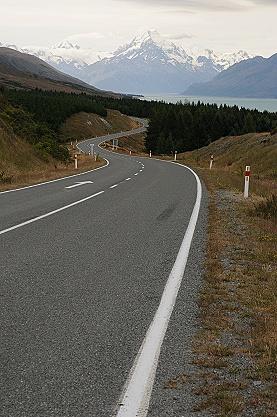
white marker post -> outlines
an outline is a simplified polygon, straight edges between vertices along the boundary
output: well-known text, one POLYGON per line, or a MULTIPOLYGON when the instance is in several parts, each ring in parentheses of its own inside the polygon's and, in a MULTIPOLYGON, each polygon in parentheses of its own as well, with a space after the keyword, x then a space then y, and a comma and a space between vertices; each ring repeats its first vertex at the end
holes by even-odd
POLYGON ((131 157, 132 152, 130 149, 129 154, 131 157))
POLYGON ((211 170, 213 165, 214 157, 215 156, 211 155, 210 160, 210 170, 211 170))
POLYGON ((152 156, 152 151, 150 149, 150 154, 149 155, 151 159, 152 156))
POLYGON ((174 160, 175 161, 177 161, 177 151, 175 151, 174 160))
POLYGON ((78 157, 76 153, 74 156, 75 165, 75 169, 78 169, 78 157))
POLYGON ((112 149, 114 152, 115 146, 115 141, 113 138, 112 145, 112 149))
POLYGON ((90 149, 91 156, 94 156, 94 144, 91 144, 90 147, 91 151, 90 149))
POLYGON ((249 197, 249 193, 250 177, 251 173, 250 168, 250 166, 246 166, 245 173, 245 177, 244 194, 244 198, 248 198, 249 197))

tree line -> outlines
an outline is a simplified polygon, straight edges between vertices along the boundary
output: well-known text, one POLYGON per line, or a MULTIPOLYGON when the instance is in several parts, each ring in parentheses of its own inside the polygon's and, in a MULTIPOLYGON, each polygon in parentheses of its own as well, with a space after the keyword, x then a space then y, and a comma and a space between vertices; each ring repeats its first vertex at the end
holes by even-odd
POLYGON ((277 113, 263 112, 256 110, 250 110, 236 106, 230 107, 226 105, 217 106, 216 104, 186 103, 169 104, 164 102, 148 101, 123 96, 119 98, 89 96, 84 93, 80 94, 51 92, 36 90, 29 91, 23 90, 12 90, 4 89, 3 94, 12 105, 25 111, 32 115, 34 119, 41 127, 46 128, 55 133, 56 141, 62 142, 62 138, 59 134, 59 130, 62 124, 71 115, 82 111, 99 115, 105 117, 108 109, 118 110, 125 114, 149 119, 149 126, 145 146, 154 153, 161 154, 169 154, 175 151, 182 152, 196 149, 207 145, 223 136, 233 136, 248 133, 270 131, 277 127, 277 113))
POLYGON ((36 89, 37 90, 25 90, 5 89, 5 95, 11 104, 15 106, 20 107, 32 114, 37 121, 46 124, 51 129, 57 132, 65 121, 73 114, 81 112, 94 113, 104 117, 108 114, 103 105, 96 99, 91 96, 83 94, 75 94, 60 92, 44 91, 36 89))

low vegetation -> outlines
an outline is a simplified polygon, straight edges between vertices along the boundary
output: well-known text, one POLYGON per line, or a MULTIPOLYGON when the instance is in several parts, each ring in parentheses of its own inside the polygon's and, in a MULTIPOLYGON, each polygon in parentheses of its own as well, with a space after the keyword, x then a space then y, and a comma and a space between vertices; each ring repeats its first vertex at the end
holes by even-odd
POLYGON ((224 136, 231 135, 241 135, 246 133, 270 131, 277 127, 277 113, 261 112, 237 107, 219 106, 214 104, 192 103, 182 103, 172 104, 134 99, 126 97, 119 98, 105 97, 94 97, 83 94, 71 94, 33 90, 34 91, 4 89, 3 93, 11 105, 18 106, 31 113, 37 121, 46 125, 51 129, 58 132, 62 123, 69 117, 75 113, 81 112, 94 113, 106 117, 106 109, 117 110, 126 115, 146 118, 150 120, 147 138, 145 144, 147 150, 155 153, 170 154, 175 151, 182 152, 201 148, 224 136))
POLYGON ((127 116, 122 114, 118 111, 108 109, 106 117, 102 117, 96 114, 83 112, 72 115, 62 126, 60 131, 64 141, 69 142, 76 139, 81 140, 85 138, 89 138, 132 129, 138 127, 138 122, 127 116))
POLYGON ((0 191, 16 187, 44 181, 99 167, 106 162, 99 157, 95 162, 90 156, 79 154, 78 171, 74 169, 73 155, 79 151, 75 148, 75 141, 90 137, 102 135, 108 133, 131 129, 137 126, 137 122, 127 116, 121 114, 117 111, 108 110, 105 117, 94 113, 87 113, 83 112, 72 115, 56 130, 50 128, 47 122, 38 120, 34 114, 28 112, 25 107, 13 105, 0 92, 0 191))
POLYGON ((193 410, 201 415, 227 417, 272 417, 276 415, 277 404, 276 399, 277 335, 277 261, 276 254, 277 218, 276 207, 277 193, 276 186, 277 134, 253 134, 240 137, 224 138, 200 150, 179 155, 179 161, 196 169, 209 189, 210 198, 207 251, 205 274, 201 293, 199 299, 200 329, 195 339, 193 348, 194 362, 194 371, 188 376, 187 381, 199 401, 193 410), (248 200, 243 199, 243 171, 246 164, 252 165, 251 194, 248 200), (210 154, 214 155, 215 163, 211 171, 209 168, 210 154))
POLYGON ((20 90, 5 89, 3 94, 12 105, 23 109, 32 115, 36 121, 46 125, 50 129, 56 132, 58 132, 61 126, 68 118, 74 114, 81 112, 93 113, 105 117, 107 112, 104 106, 93 97, 85 94, 72 94, 35 90, 30 91, 20 90))
POLYGON ((274 221, 276 221, 277 217, 277 195, 273 193, 273 195, 269 197, 265 200, 260 202, 255 206, 254 213, 256 215, 262 217, 266 219, 270 219, 274 221))

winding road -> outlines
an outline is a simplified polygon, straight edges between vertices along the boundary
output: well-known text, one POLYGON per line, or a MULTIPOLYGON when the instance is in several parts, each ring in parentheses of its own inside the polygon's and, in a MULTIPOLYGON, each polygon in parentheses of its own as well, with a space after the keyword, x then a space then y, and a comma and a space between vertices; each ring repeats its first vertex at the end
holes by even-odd
MULTIPOLYGON (((164 389, 165 382, 190 366, 190 344, 195 328, 197 311, 196 300, 201 278, 205 236, 206 195, 196 174, 188 168, 173 163, 116 154, 99 147, 100 143, 113 137, 125 136, 123 133, 87 140, 78 145, 86 153, 94 142, 96 151, 108 161, 105 167, 79 175, 7 192, 0 192, 1 331, 1 417, 84 417, 187 416, 191 399, 189 392, 172 393, 164 389)), ((146 128, 142 127, 129 133, 141 132, 146 128)))

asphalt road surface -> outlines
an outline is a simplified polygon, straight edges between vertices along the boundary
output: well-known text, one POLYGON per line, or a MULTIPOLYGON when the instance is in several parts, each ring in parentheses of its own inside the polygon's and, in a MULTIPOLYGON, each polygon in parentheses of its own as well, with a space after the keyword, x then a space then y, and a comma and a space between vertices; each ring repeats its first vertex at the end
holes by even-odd
MULTIPOLYGON (((158 417, 165 415, 188 415, 189 397, 181 398, 176 409, 172 397, 163 391, 164 377, 183 369, 193 330, 197 289, 200 284, 202 266, 205 216, 205 195, 202 199, 199 217, 196 211, 197 198, 199 204, 199 185, 193 172, 179 165, 152 159, 123 156, 98 148, 98 144, 107 138, 88 140, 79 145, 86 152, 93 142, 96 150, 110 162, 106 167, 85 174, 15 191, 0 193, 0 257, 1 279, 1 417, 101 417, 123 415, 131 417, 147 415, 158 417), (157 343, 155 359, 158 370, 154 367, 148 380, 147 368, 138 381, 149 391, 148 399, 144 400, 145 409, 139 415, 134 409, 124 410, 124 394, 130 382, 130 371, 135 365, 145 337, 160 304, 166 285, 185 235, 191 230, 193 238, 185 274, 171 319, 164 340, 159 332, 156 338, 150 335, 150 349, 157 343), (193 215, 196 228, 190 229, 193 215), (184 414, 177 414, 181 404, 184 414), (154 388, 149 402, 153 383, 154 388)), ((145 358, 152 363, 151 355, 145 358)), ((172 314, 167 312, 167 322, 172 314)), ((179 261, 184 262, 182 252, 179 261)), ((177 296, 178 285, 174 283, 177 296)), ((169 303, 173 308, 174 298, 169 303)))

